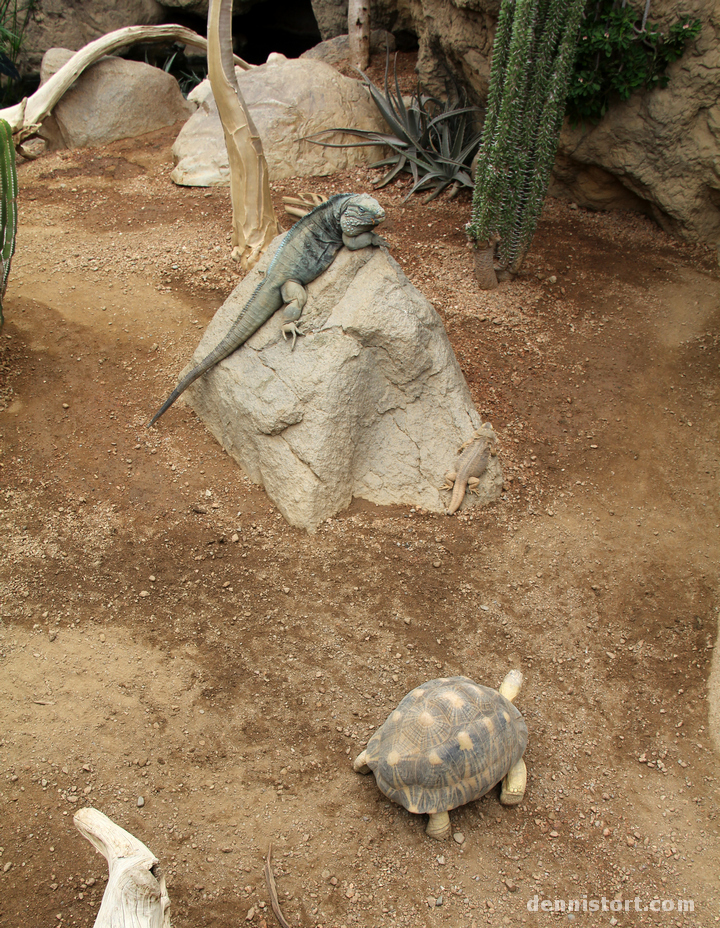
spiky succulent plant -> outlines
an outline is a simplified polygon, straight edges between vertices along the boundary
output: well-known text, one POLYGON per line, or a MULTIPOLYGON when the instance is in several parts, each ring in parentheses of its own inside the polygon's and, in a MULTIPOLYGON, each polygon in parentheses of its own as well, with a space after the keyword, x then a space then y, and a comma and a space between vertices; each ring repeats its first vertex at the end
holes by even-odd
POLYGON ((15 151, 11 127, 6 121, 0 119, 0 328, 4 321, 2 302, 4 298, 12 257, 14 253, 17 228, 17 200, 18 188, 15 151))
POLYGON ((462 187, 473 188, 470 166, 479 145, 481 136, 475 125, 479 108, 468 104, 464 93, 456 86, 449 86, 446 101, 430 95, 419 85, 409 101, 404 98, 400 88, 396 69, 394 75, 394 90, 390 86, 388 61, 385 73, 385 91, 381 91, 363 72, 359 72, 363 78, 374 102, 389 128, 388 133, 350 128, 333 128, 308 137, 309 141, 332 147, 387 146, 392 152, 370 166, 389 169, 375 186, 382 187, 390 183, 402 172, 411 173, 413 184, 406 198, 416 192, 429 191, 426 202, 433 199, 449 187, 455 192, 462 187), (328 141, 338 133, 353 137, 359 141, 328 141))

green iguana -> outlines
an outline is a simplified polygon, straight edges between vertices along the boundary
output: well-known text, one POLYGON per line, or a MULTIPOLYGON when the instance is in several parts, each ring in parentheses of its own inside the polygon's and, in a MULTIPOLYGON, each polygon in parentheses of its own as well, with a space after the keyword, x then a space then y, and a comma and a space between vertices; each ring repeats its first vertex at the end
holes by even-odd
POLYGON ((213 350, 183 378, 148 424, 152 426, 157 420, 194 381, 241 346, 278 310, 285 304, 284 314, 287 321, 282 327, 283 337, 291 335, 293 349, 297 335, 302 335, 296 325, 307 299, 306 286, 328 268, 343 245, 352 250, 388 244, 371 230, 385 219, 385 212, 376 199, 366 194, 338 194, 318 206, 297 222, 284 236, 268 268, 264 278, 254 291, 227 334, 213 350))

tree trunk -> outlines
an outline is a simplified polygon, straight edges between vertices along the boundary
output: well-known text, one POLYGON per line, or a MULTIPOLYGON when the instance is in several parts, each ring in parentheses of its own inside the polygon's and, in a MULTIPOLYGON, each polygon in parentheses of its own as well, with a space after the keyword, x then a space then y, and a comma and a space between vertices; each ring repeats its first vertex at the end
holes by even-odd
POLYGON ((474 256, 474 265, 475 275, 480 289, 487 290, 497 289, 498 281, 494 266, 494 255, 497 239, 492 238, 487 242, 483 243, 479 243, 473 248, 474 256))
POLYGON ((109 868, 108 880, 94 928, 170 928, 169 901, 164 876, 160 873, 158 860, 142 842, 113 822, 104 814, 93 808, 82 808, 75 813, 74 822, 79 831, 106 858, 109 868))
POLYGON ((370 0, 349 0, 348 7, 348 28, 350 51, 350 61, 357 69, 364 70, 368 67, 370 60, 370 0))
POLYGON ((272 204, 267 165, 260 137, 239 91, 233 65, 231 24, 232 0, 210 0, 208 16, 208 74, 223 127, 230 167, 230 189, 233 218, 232 239, 232 257, 240 262, 243 270, 247 271, 254 265, 280 229, 272 204))

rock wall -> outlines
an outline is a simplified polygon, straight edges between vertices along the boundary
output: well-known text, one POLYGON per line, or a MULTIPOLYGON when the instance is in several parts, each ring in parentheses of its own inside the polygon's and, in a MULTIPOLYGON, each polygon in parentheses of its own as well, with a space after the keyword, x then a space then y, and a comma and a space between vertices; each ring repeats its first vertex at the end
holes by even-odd
POLYGON ((65 48, 75 51, 103 35, 126 26, 156 24, 165 21, 165 10, 157 0, 81 0, 38 0, 23 36, 23 53, 20 64, 24 71, 39 72, 41 62, 45 52, 52 48, 65 48))

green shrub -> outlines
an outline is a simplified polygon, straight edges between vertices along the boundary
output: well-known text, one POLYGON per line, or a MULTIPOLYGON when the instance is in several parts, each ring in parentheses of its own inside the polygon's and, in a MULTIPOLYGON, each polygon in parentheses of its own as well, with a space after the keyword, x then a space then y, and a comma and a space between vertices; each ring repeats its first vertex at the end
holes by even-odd
POLYGON ((587 122, 596 123, 602 118, 613 100, 627 100, 636 90, 666 87, 669 77, 666 72, 668 65, 682 56, 688 44, 700 34, 701 21, 684 16, 663 32, 657 25, 646 22, 649 1, 642 16, 630 6, 615 0, 591 0, 581 27, 574 70, 568 91, 567 114, 573 123, 587 122))

